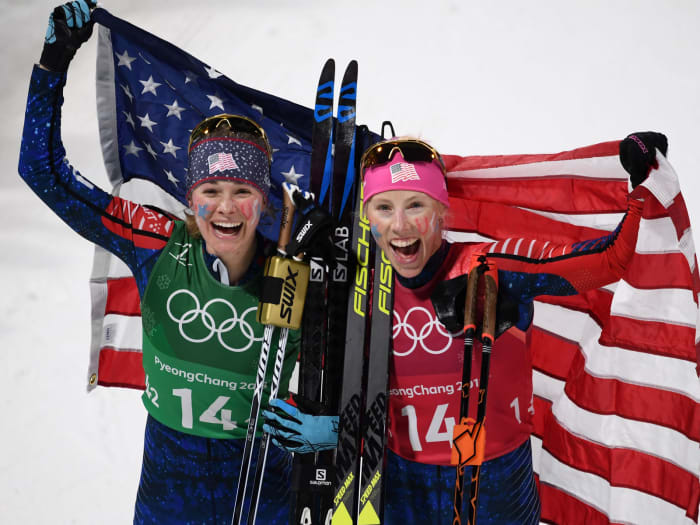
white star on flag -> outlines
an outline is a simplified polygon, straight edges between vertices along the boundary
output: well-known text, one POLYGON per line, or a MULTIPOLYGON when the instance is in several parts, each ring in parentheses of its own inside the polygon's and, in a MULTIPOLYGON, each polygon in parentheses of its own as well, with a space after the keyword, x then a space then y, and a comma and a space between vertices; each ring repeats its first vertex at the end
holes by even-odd
POLYGON ((128 52, 129 51, 125 50, 122 55, 115 53, 119 60, 117 67, 122 66, 126 67, 130 70, 132 70, 131 63, 136 60, 136 57, 129 56, 128 52))
POLYGON ((176 116, 180 121, 181 119, 180 113, 185 112, 185 108, 180 107, 177 101, 175 99, 171 105, 166 104, 164 105, 168 110, 166 117, 168 117, 172 115, 176 116))
POLYGON ((214 107, 218 107, 223 111, 225 111, 222 99, 215 95, 207 95, 211 102, 209 109, 213 109, 214 107))
POLYGON ((144 87, 141 94, 145 94, 146 92, 150 92, 157 96, 156 88, 162 85, 161 83, 155 82, 151 74, 147 81, 141 80, 138 81, 143 84, 144 87))
POLYGON ((152 127, 157 124, 156 122, 152 121, 149 117, 148 113, 146 113, 144 117, 138 116, 137 114, 137 118, 141 121, 141 126, 144 127, 148 128, 151 133, 153 133, 153 131, 152 127))
POLYGON ((135 129, 135 124, 132 117, 130 113, 126 111, 122 111, 122 112, 125 116, 125 121, 131 125, 133 130, 134 127, 135 129))
POLYGON ((134 142, 133 138, 130 144, 129 144, 122 146, 124 147, 126 151, 126 155, 132 154, 133 155, 137 157, 139 156, 138 153, 144 149, 139 147, 134 143, 134 142))
POLYGON ((302 146, 301 141, 298 139, 288 134, 287 133, 288 139, 288 144, 296 144, 300 146, 302 146))
POLYGON ((171 182, 176 186, 177 186, 179 181, 178 180, 170 170, 164 170, 165 173, 169 181, 171 182))
POLYGON ((157 154, 150 144, 148 143, 146 144, 145 145, 146 151, 155 159, 157 158, 157 154))
POLYGON ((151 65, 151 62, 146 59, 141 52, 138 52, 139 56, 146 64, 151 65))
POLYGON ((298 185, 298 180, 304 175, 296 172, 293 164, 288 172, 281 172, 287 182, 293 185, 298 185))
POLYGON ((185 74, 185 84, 189 83, 190 82, 195 82, 197 78, 196 74, 190 71, 187 71, 183 74, 185 74))
POLYGON ((120 84, 120 86, 125 93, 126 95, 133 104, 133 96, 131 93, 128 85, 120 84))
POLYGON ((178 150, 183 148, 173 145, 172 139, 171 137, 167 143, 161 141, 160 143, 163 145, 164 149, 163 154, 167 153, 171 153, 173 156, 177 158, 176 153, 177 149, 178 150))
POLYGON ((215 79, 223 75, 221 73, 214 69, 215 68, 205 66, 205 71, 206 69, 207 73, 211 79, 215 79))

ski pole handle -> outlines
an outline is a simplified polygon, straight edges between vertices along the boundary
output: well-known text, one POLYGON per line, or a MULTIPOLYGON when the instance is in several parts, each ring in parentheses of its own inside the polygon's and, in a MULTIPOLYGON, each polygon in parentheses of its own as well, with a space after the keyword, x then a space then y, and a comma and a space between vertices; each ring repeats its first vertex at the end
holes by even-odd
POLYGON ((490 351, 495 339, 496 318, 498 291, 498 274, 495 265, 487 263, 487 268, 484 273, 484 306, 482 336, 482 343, 484 346, 484 351, 490 351))
POLYGON ((481 272, 479 266, 473 263, 476 261, 473 259, 471 267, 468 276, 465 302, 464 325, 465 337, 473 338, 476 331, 476 322, 477 304, 479 280, 481 272))
POLYGON ((293 218, 296 208, 293 198, 294 191, 299 191, 298 187, 285 182, 283 185, 283 205, 281 215, 280 230, 277 247, 278 252, 283 255, 287 255, 286 248, 291 237, 293 218))

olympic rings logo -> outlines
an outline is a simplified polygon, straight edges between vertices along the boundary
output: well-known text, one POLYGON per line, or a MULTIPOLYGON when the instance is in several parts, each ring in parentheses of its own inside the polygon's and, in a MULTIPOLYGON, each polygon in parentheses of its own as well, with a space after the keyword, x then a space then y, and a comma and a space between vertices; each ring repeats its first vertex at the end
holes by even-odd
POLYGON ((447 351, 450 347, 453 341, 453 337, 460 334, 450 334, 442 323, 425 308, 417 306, 408 309, 403 320, 398 312, 394 310, 393 338, 394 342, 393 355, 400 357, 410 355, 416 348, 418 344, 427 352, 434 355, 438 355, 447 351), (424 342, 428 338, 433 334, 433 330, 437 330, 437 333, 444 337, 445 343, 441 348, 437 349, 428 348, 424 342), (409 349, 401 351, 396 349, 396 342, 406 339, 413 341, 409 349), (419 331, 417 330, 418 324, 409 322, 409 318, 409 317, 417 315, 419 321, 424 315, 427 320, 422 326, 419 331))
POLYGON ((203 343, 212 338, 215 333, 219 342, 223 347, 232 352, 245 352, 256 342, 263 341, 263 336, 256 337, 252 326, 244 319, 252 312, 257 311, 257 306, 250 307, 244 311, 240 317, 234 306, 226 300, 221 298, 213 298, 200 308, 200 303, 196 295, 187 289, 181 289, 172 293, 169 297, 166 305, 166 309, 169 316, 178 326, 180 335, 186 340, 193 343, 203 343), (223 335, 233 330, 237 325, 248 342, 243 348, 234 348, 226 344, 223 339, 223 335), (183 294, 191 297, 194 306, 177 317, 173 312, 171 306, 175 297, 183 294), (227 318, 218 326, 209 310, 211 306, 218 303, 223 304, 230 313, 230 317, 227 318), (200 338, 195 338, 188 335, 185 330, 187 326, 200 318, 203 326, 209 330, 208 334, 200 338))

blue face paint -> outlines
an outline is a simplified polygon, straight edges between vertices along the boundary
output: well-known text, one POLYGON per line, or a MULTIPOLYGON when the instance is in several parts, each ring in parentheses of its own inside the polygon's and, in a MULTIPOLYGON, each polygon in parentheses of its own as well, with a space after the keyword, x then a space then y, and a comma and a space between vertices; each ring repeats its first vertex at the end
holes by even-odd
POLYGON ((208 209, 208 205, 204 204, 206 205, 198 205, 198 212, 197 214, 198 216, 206 219, 209 214, 208 209))
POLYGON ((371 227, 371 232, 375 240, 380 240, 378 239, 382 237, 382 234, 380 233, 376 224, 372 224, 371 227))

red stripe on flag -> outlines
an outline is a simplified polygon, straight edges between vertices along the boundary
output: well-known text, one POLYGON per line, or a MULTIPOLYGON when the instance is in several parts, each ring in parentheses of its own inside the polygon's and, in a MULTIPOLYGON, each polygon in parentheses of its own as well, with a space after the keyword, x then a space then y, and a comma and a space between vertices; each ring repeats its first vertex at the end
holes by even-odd
POLYGON ((117 350, 107 347, 100 348, 99 359, 99 365, 98 384, 104 386, 114 386, 138 389, 144 390, 145 386, 145 375, 142 362, 142 353, 139 351, 133 351, 117 350))
POLYGON ((636 254, 628 266, 624 276, 625 280, 635 288, 644 289, 679 288, 692 290, 696 285, 694 278, 687 270, 687 260, 682 253, 667 253, 663 254, 636 254))
POLYGON ((107 279, 107 299, 105 307, 105 314, 117 314, 129 316, 141 316, 140 305, 140 299, 138 289, 134 277, 124 277, 126 278, 107 279))
POLYGON ((555 334, 548 332, 537 327, 533 327, 531 331, 531 338, 532 360, 534 369, 563 381, 567 379, 571 366, 575 359, 580 353, 579 344, 565 339, 555 334))
POLYGON ((600 339, 600 343, 607 346, 616 346, 646 352, 650 354, 658 355, 696 362, 697 357, 695 341, 695 328, 660 322, 634 319, 612 315, 600 339))
POLYGON ((443 160, 448 171, 481 169, 486 168, 527 164, 539 162, 584 159, 595 157, 617 156, 619 152, 619 141, 608 141, 572 150, 551 154, 526 154, 508 155, 474 156, 463 157, 454 155, 443 155, 443 160))
POLYGON ((544 434, 545 426, 551 416, 552 403, 548 400, 535 394, 533 397, 533 405, 535 412, 532 420, 534 429, 532 434, 542 439, 544 434))
POLYGON ((561 524, 569 524, 576 523, 588 525, 611 525, 608 517, 594 508, 568 494, 545 482, 540 481, 539 487, 542 504, 541 517, 541 521, 546 523, 561 524), (575 516, 576 522, 571 520, 575 516))
POLYGON ((614 415, 667 427, 680 432, 692 440, 700 442, 700 428, 696 423, 700 418, 700 407, 695 401, 684 395, 657 388, 632 384, 616 379, 597 378, 584 371, 585 364, 583 356, 577 353, 571 367, 578 371, 566 382, 565 391, 568 396, 577 406, 597 414, 614 415))
POLYGON ((465 199, 450 198, 450 208, 447 229, 458 231, 473 232, 498 240, 513 238, 535 239, 546 235, 546 239, 555 244, 575 242, 584 239, 595 239, 610 232, 601 230, 564 223, 527 211, 500 204, 474 201, 465 199))
POLYGON ((696 519, 698 510, 697 500, 698 496, 697 476, 669 462, 641 452, 622 448, 609 448, 576 436, 568 432, 553 419, 548 426, 547 441, 544 447, 550 454, 563 463, 582 472, 587 472, 604 478, 613 486, 638 490, 665 500, 685 510, 696 519))
POLYGON ((535 178, 526 180, 516 179, 470 179, 452 177, 448 175, 448 190, 450 197, 485 202, 497 202, 501 204, 535 209, 548 212, 577 214, 586 213, 609 213, 620 212, 626 210, 627 188, 626 183, 612 189, 610 180, 601 180, 569 177, 535 178), (578 197, 571 198, 572 193, 578 197))

